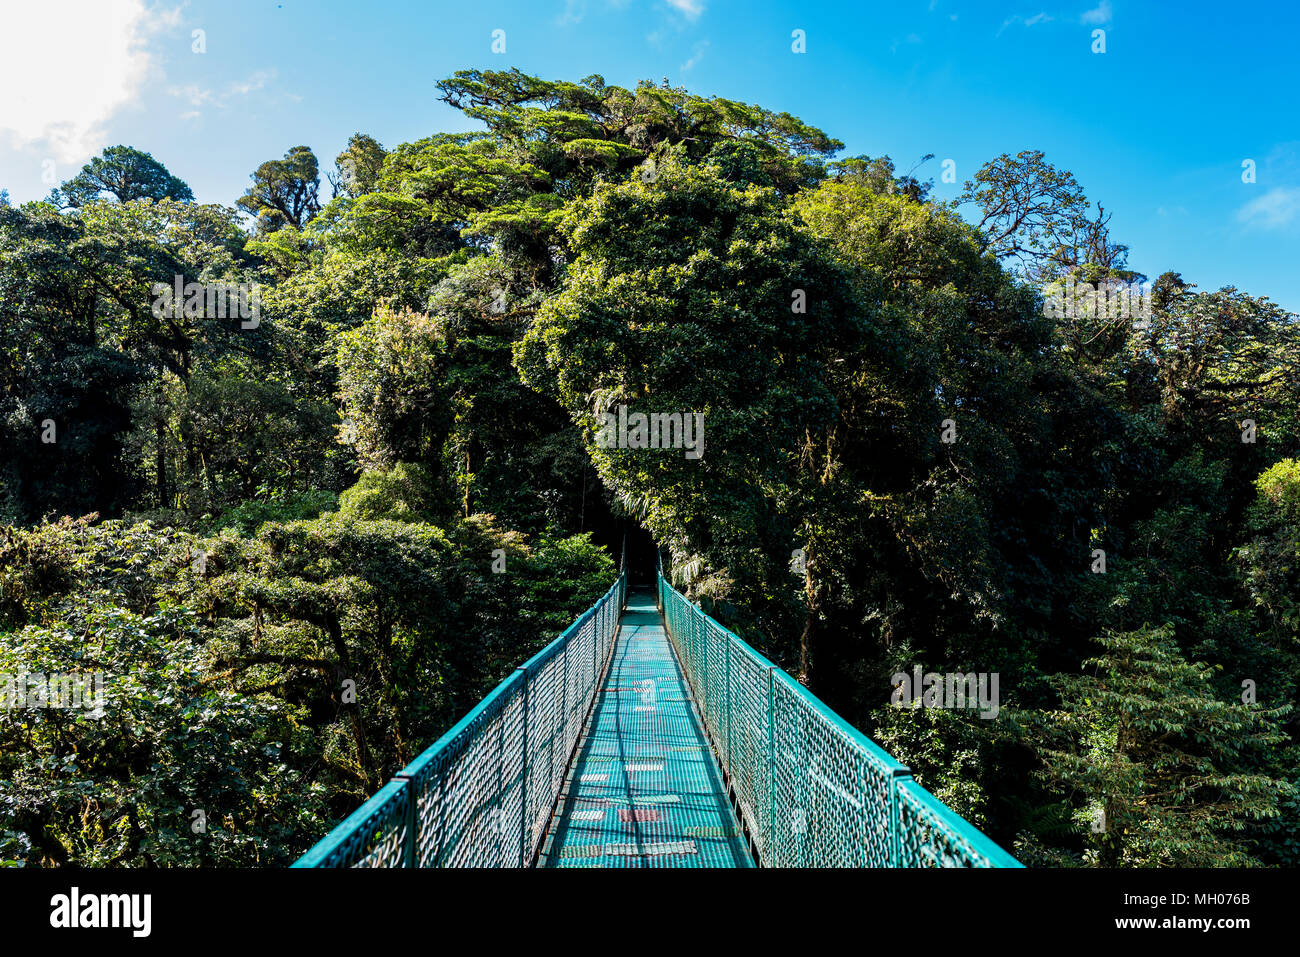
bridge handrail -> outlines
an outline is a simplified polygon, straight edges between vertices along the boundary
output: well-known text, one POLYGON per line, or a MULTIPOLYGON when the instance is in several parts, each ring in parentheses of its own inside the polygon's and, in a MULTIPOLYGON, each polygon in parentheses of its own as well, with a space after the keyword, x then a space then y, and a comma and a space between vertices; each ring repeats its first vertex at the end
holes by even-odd
POLYGON ((612 587, 557 638, 513 672, 467 714, 294 864, 298 868, 345 867, 529 866, 534 859, 599 682, 626 599, 627 580, 624 566, 612 587))
POLYGON ((848 723, 783 670, 686 599, 659 571, 657 594, 674 645, 746 827, 765 867, 894 867, 1021 867, 1009 854, 914 781, 909 769, 848 723))

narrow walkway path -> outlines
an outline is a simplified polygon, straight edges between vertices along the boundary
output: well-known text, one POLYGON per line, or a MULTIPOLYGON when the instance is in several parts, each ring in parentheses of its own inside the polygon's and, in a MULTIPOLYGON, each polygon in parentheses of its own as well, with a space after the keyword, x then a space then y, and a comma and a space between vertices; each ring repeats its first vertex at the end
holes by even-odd
POLYGON ((539 867, 749 867, 754 866, 690 695, 689 688, 669 642, 651 589, 630 592, 610 664, 546 837, 539 867))

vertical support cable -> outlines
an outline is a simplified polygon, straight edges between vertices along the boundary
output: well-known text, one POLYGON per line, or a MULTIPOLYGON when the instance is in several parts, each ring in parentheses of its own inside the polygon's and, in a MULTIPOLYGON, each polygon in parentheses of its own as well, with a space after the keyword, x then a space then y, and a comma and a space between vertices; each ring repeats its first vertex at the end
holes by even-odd
POLYGON ((406 798, 406 835, 403 848, 403 867, 414 869, 417 865, 419 836, 417 830, 417 798, 412 779, 408 775, 395 775, 394 780, 401 780, 403 784, 403 792, 406 798))
POLYGON ((440 796, 438 814, 439 819, 438 844, 433 866, 442 867, 447 845, 447 811, 449 784, 450 779, 454 771, 454 765, 448 765, 441 769, 439 781, 440 796))
POLYGON ((901 803, 900 786, 905 780, 910 779, 910 767, 893 768, 889 781, 889 867, 894 868, 901 867, 901 803))
POLYGON ((768 742, 767 767, 769 782, 769 792, 767 830, 764 853, 770 860, 763 862, 770 866, 775 866, 774 859, 776 843, 776 804, 775 800, 776 788, 775 737, 776 716, 774 692, 774 666, 768 666, 767 671, 767 688, 768 742))
MULTIPOLYGON (((703 634, 703 650, 702 683, 704 691, 704 715, 706 726, 709 720, 709 713, 712 707, 712 696, 709 689, 708 674, 709 670, 708 665, 709 629, 705 626, 701 629, 703 634)), ((700 620, 696 609, 692 606, 691 613, 691 620, 693 628, 704 624, 700 620)), ((713 731, 716 733, 716 726, 713 731)))
POLYGON ((522 690, 521 695, 522 699, 521 794, 521 826, 520 849, 520 868, 527 867, 529 862, 529 844, 530 818, 528 810, 529 746, 529 725, 530 685, 527 668, 521 667, 515 670, 521 673, 522 690))
POLYGON ((569 648, 571 641, 566 641, 561 651, 562 663, 561 708, 560 712, 561 726, 560 730, 562 751, 566 756, 569 752, 568 733, 569 719, 567 705, 567 683, 569 648))
POLYGON ((492 818, 496 839, 496 859, 504 866, 504 824, 502 819, 503 801, 504 737, 506 707, 503 703, 502 709, 497 719, 498 731, 498 757, 496 763, 496 786, 492 818))
POLYGON ((723 648, 726 659, 726 717, 727 725, 725 738, 726 746, 725 763, 727 767, 724 769, 729 778, 732 776, 732 725, 734 716, 733 709, 732 676, 732 657, 729 639, 723 641, 723 648))

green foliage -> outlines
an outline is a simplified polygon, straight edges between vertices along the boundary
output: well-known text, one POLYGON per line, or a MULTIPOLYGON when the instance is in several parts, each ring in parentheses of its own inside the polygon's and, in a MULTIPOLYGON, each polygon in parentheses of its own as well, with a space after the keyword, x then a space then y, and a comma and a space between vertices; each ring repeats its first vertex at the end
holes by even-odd
POLYGON ((85 708, 0 712, 0 778, 6 783, 0 809, 0 830, 12 836, 0 855, 20 862, 93 866, 281 866, 287 864, 301 821, 317 818, 327 809, 322 792, 309 786, 311 772, 291 755, 304 743, 303 711, 266 693, 243 694, 213 681, 204 668, 200 632, 191 612, 171 606, 144 617, 94 596, 71 605, 56 627, 27 626, 0 645, 0 672, 6 675, 103 674, 102 717, 85 708), (204 833, 193 832, 196 810, 204 815, 204 833))
POLYGON ((1094 282, 1101 276, 1129 280, 1137 274, 1124 270, 1128 246, 1111 242, 1108 229, 1110 217, 1099 204, 1095 216, 1081 187, 1069 171, 1059 170, 1045 160, 1042 150, 1025 150, 1013 157, 1005 153, 981 166, 973 181, 968 181, 955 205, 973 204, 981 215, 976 226, 985 233, 985 244, 998 258, 1015 260, 1027 278, 1041 282, 1072 274, 1094 282))
POLYGON ((1251 542, 1237 549, 1238 566, 1247 589, 1279 640, 1286 640, 1286 647, 1293 652, 1300 637, 1300 461, 1290 457, 1280 461, 1259 475, 1255 482, 1257 497, 1250 507, 1246 526, 1254 536, 1251 542))
POLYGON ((516 360, 530 386, 552 393, 578 422, 602 480, 614 494, 642 504, 641 522, 679 555, 707 549, 738 587, 729 598, 760 608, 767 602, 758 582, 789 560, 778 551, 791 521, 783 513, 793 479, 791 454, 811 429, 819 432, 836 410, 825 372, 838 351, 849 352, 874 331, 867 314, 854 300, 852 287, 823 254, 786 216, 773 189, 729 183, 712 167, 696 168, 668 155, 650 183, 635 173, 622 183, 600 187, 590 199, 576 202, 565 220, 565 234, 575 257, 562 291, 547 301, 516 349, 516 360), (703 416, 705 469, 676 449, 649 454, 598 445, 598 416, 623 404, 632 412, 703 416), (793 311, 795 290, 807 291, 807 312, 793 311))
POLYGON ((606 170, 623 174, 665 146, 682 146, 693 163, 720 159, 730 143, 743 144, 751 168, 762 168, 762 175, 781 191, 793 191, 821 175, 816 158, 834 153, 843 144, 787 113, 776 113, 729 99, 697 97, 683 89, 641 81, 633 91, 609 85, 597 74, 576 83, 549 81, 509 71, 461 71, 438 85, 445 101, 486 124, 492 135, 514 153, 527 153, 554 182, 567 187, 561 194, 568 198, 584 190, 606 170))
POLYGON ((336 174, 330 178, 337 196, 339 192, 350 198, 355 198, 373 190, 376 186, 386 153, 380 143, 366 134, 356 133, 349 139, 348 146, 335 159, 336 174))
POLYGON ((1202 292, 1172 269, 1155 280, 1149 319, 1044 310, 1044 280, 1140 280, 1074 176, 1031 149, 990 159, 952 205, 884 156, 832 159, 843 144, 787 113, 644 81, 631 88, 470 69, 441 81, 440 96, 476 127, 386 147, 358 132, 335 159, 323 208, 316 156, 304 145, 260 166, 235 206, 202 205, 148 153, 112 146, 42 203, 0 204, 0 669, 105 664, 115 713, 96 721, 61 712, 0 714, 0 858, 26 863, 286 863, 609 587, 620 520, 637 520, 670 552, 672 572, 700 602, 914 767, 929 788, 1034 865, 1297 862, 1295 705, 1300 694, 1300 323, 1274 303, 1230 287, 1202 292), (1001 674, 999 718, 886 708, 889 675, 922 663, 927 670, 1001 674), (703 414, 703 455, 611 448, 598 441, 602 412, 703 414), (155 286, 183 282, 259 283, 262 317, 256 328, 206 315, 159 316, 155 286), (1101 836, 1088 823, 1100 807, 1120 823, 1101 836), (208 809, 206 839, 186 827, 193 808, 208 809), (1249 681, 1260 703, 1236 705, 1249 681))
POLYGON ((437 502, 435 481, 431 472, 424 466, 399 462, 389 471, 363 473, 357 484, 343 493, 339 499, 339 511, 343 516, 369 520, 389 520, 405 522, 434 522, 446 509, 445 503, 437 502))
POLYGON ((386 467, 401 461, 419 461, 438 457, 455 420, 454 399, 447 382, 446 336, 441 324, 427 316, 409 311, 398 313, 382 308, 360 326, 341 335, 338 360, 340 376, 339 397, 344 417, 343 440, 355 446, 360 461, 371 467, 386 467))
POLYGON ((292 861, 346 813, 608 588, 613 563, 587 536, 529 541, 480 516, 451 528, 330 515, 312 521, 268 522, 251 538, 227 533, 207 541, 172 528, 65 520, 27 530, 5 529, 0 545, 0 676, 95 673, 103 676, 103 716, 76 709, 0 710, 0 855, 22 864, 282 866, 292 861), (496 549, 506 552, 505 574, 491 571, 496 549), (343 700, 344 681, 355 682, 357 704, 343 700), (204 811, 206 832, 193 831, 193 811, 204 811))
POLYGON ((1240 866, 1252 860, 1232 837, 1251 821, 1279 816, 1279 798, 1294 796, 1288 784, 1245 769, 1267 749, 1286 739, 1277 722, 1291 707, 1268 708, 1220 701, 1211 690, 1211 667, 1183 659, 1173 641, 1173 629, 1168 625, 1121 633, 1109 632, 1098 639, 1105 653, 1084 663, 1097 673, 1058 678, 1063 708, 1055 729, 1064 737, 1064 745, 1044 749, 1045 777, 1078 804, 1081 819, 1098 822, 1089 829, 1087 861, 1102 866, 1240 866))
POLYGON ((934 709, 887 708, 878 710, 872 736, 887 751, 910 768, 914 777, 928 790, 965 819, 983 830, 989 827, 989 804, 992 796, 985 783, 990 768, 998 766, 1004 756, 997 748, 997 736, 1003 732, 1002 726, 957 712, 934 709))
POLYGON ((185 183, 168 172, 166 168, 151 155, 127 146, 106 147, 101 156, 95 157, 73 178, 54 191, 52 199, 57 204, 68 207, 81 207, 107 193, 123 203, 145 199, 157 200, 170 199, 180 202, 192 202, 194 198, 191 190, 185 183))
POLYGON ((274 498, 248 500, 225 510, 211 520, 200 524, 200 532, 205 535, 215 535, 226 529, 234 529, 241 537, 253 537, 263 524, 270 522, 281 523, 320 517, 321 513, 338 510, 340 496, 325 490, 310 490, 298 493, 288 493, 274 498))
POLYGON ((287 226, 300 230, 321 210, 318 197, 319 183, 319 169, 317 160, 310 147, 298 146, 287 151, 283 160, 270 160, 261 164, 251 176, 254 185, 236 202, 237 206, 256 218, 259 231, 264 234, 273 232, 287 226))

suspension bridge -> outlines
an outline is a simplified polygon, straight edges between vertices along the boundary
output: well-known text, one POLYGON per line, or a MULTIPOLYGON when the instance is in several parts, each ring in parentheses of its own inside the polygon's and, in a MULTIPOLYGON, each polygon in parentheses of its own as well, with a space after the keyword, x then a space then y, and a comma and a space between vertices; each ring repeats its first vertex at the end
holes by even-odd
POLYGON ((913 780, 909 769, 838 716, 798 682, 686 599, 657 569, 654 588, 629 589, 626 566, 608 592, 548 646, 518 668, 452 728, 294 864, 299 867, 1018 867, 1017 861, 913 780))

